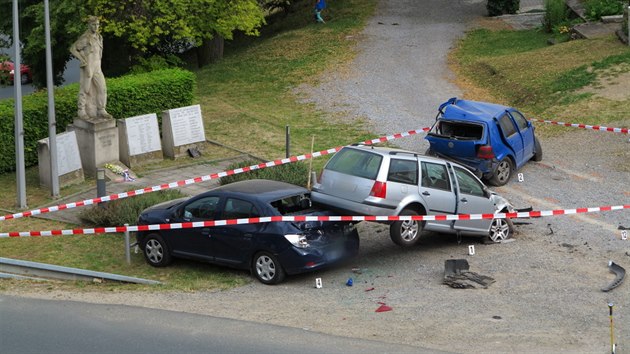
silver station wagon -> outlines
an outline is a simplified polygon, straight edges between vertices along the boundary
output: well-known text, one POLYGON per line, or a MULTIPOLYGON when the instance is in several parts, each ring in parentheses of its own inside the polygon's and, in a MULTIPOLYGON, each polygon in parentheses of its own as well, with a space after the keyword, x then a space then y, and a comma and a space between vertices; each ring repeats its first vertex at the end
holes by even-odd
MULTIPOLYGON (((314 202, 328 208, 347 215, 373 215, 380 216, 466 214, 494 213, 514 210, 508 201, 490 190, 473 174, 463 166, 456 163, 403 150, 379 147, 358 145, 344 147, 329 160, 312 190, 311 197, 314 202)), ((510 219, 494 219, 470 220, 403 221, 391 222, 390 235, 393 242, 401 246, 412 246, 417 242, 423 229, 431 231, 464 235, 488 236, 492 241, 499 242, 512 236, 513 227, 510 219)))

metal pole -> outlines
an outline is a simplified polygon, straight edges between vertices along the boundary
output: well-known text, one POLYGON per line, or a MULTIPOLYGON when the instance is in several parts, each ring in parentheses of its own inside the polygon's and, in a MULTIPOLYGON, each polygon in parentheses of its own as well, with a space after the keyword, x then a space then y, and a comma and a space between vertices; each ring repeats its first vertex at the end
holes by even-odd
POLYGON ((49 0, 44 0, 45 32, 46 58, 47 94, 48 92, 48 111, 50 164, 51 178, 51 194, 54 198, 59 196, 59 182, 57 157, 56 128, 56 123, 54 97, 54 88, 52 76, 52 59, 50 33, 49 6, 49 0))
POLYGON ((291 126, 287 125, 285 127, 285 144, 286 158, 289 158, 290 156, 290 127, 291 126))
POLYGON ((27 208, 26 199, 25 165, 24 158, 24 134, 22 108, 21 65, 20 50, 19 27, 18 0, 13 0, 13 41, 15 53, 14 54, 14 75, 15 105, 15 144, 16 166, 17 206, 22 209, 27 208))
MULTIPOLYGON (((97 198, 103 197, 107 195, 106 188, 106 183, 105 170, 101 168, 97 168, 96 173, 97 194, 97 198)), ((105 205, 101 203, 100 205, 104 206, 105 205)))
MULTIPOLYGON (((127 263, 127 264, 131 264, 130 249, 130 234, 127 228, 124 233, 125 237, 125 255, 127 263)), ((124 226, 127 227, 130 225, 126 223, 125 222, 124 226)))

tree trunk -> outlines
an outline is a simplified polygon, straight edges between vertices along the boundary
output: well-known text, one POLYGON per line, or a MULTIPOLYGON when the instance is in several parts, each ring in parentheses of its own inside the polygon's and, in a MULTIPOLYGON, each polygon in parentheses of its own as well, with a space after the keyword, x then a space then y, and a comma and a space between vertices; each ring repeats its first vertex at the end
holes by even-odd
POLYGON ((216 62, 222 59, 223 55, 224 47, 224 38, 216 34, 212 39, 204 39, 204 40, 201 46, 197 47, 197 53, 198 65, 200 68, 211 63, 216 62))

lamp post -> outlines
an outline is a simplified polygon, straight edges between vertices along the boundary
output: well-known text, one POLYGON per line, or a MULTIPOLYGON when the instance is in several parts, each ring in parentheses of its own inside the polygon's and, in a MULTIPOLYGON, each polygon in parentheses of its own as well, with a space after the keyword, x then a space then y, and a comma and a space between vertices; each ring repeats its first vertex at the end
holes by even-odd
POLYGON ((14 79, 15 105, 14 109, 15 115, 15 125, 14 129, 15 135, 16 174, 17 196, 17 204, 19 208, 23 209, 27 208, 26 199, 25 165, 24 158, 24 133, 22 107, 21 66, 20 50, 19 29, 18 0, 13 0, 13 33, 14 55, 14 79))
POLYGON ((49 6, 49 0, 44 0, 44 7, 45 31, 46 59, 46 71, 47 83, 48 105, 49 142, 51 185, 51 195, 55 197, 59 196, 59 180, 57 158, 56 129, 56 123, 54 99, 54 87, 52 77, 52 59, 50 33, 49 6))

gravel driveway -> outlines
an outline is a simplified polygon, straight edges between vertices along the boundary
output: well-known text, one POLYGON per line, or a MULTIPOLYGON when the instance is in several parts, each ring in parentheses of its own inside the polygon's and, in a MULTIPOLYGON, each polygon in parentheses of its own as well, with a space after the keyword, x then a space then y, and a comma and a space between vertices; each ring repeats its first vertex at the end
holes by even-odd
MULTIPOLYGON (((360 223, 362 242, 359 256, 346 266, 291 278, 279 286, 266 286, 256 282, 228 291, 216 292, 136 294, 75 294, 34 290, 33 296, 155 307, 294 327, 343 336, 363 338, 456 352, 604 352, 610 350, 608 302, 614 302, 618 352, 630 353, 630 288, 629 280, 608 294, 599 290, 614 278, 607 268, 607 261, 612 260, 630 270, 630 241, 621 240, 618 225, 630 227, 630 210, 612 212, 518 220, 514 242, 487 245, 475 238, 464 238, 460 244, 454 236, 426 233, 417 248, 401 249, 389 240, 387 227, 379 224, 360 223), (466 258, 473 271, 497 280, 486 289, 453 289, 442 284, 445 259, 466 258), (322 277, 323 289, 314 289, 315 277, 322 277), (383 303, 392 308, 390 312, 375 312, 383 303), (468 256, 468 245, 475 245, 475 255, 468 256), (345 286, 351 276, 355 286, 345 286)), ((455 39, 462 35, 468 21, 485 13, 483 1, 440 1, 382 0, 378 11, 365 30, 358 57, 343 74, 325 73, 332 79, 309 92, 322 109, 347 112, 348 119, 358 116, 367 118, 375 134, 399 132, 430 125, 434 118, 436 106, 449 97, 462 95, 448 80, 450 75, 445 64, 446 54, 455 39)), ((630 197, 630 159, 628 137, 610 133, 571 130, 567 135, 542 141, 545 156, 541 163, 530 163, 522 169, 524 182, 513 181, 496 191, 506 196, 518 207, 532 206, 537 210, 628 204, 630 197)), ((400 140, 401 146, 419 151, 426 149, 423 136, 400 140)))

